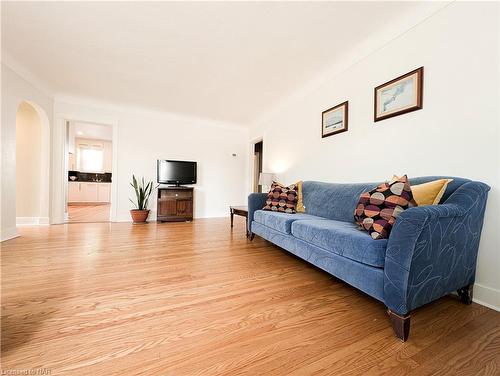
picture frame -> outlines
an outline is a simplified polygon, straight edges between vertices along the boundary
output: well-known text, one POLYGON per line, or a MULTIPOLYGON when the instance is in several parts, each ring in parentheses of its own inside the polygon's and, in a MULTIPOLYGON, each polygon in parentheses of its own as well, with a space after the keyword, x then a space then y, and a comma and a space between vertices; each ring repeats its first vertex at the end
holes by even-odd
POLYGON ((346 102, 341 103, 322 112, 322 138, 328 137, 332 135, 348 131, 348 101, 344 101, 346 102))
POLYGON ((423 84, 424 66, 414 70, 378 86, 374 90, 374 120, 375 122, 414 111, 419 110, 423 108, 423 84))

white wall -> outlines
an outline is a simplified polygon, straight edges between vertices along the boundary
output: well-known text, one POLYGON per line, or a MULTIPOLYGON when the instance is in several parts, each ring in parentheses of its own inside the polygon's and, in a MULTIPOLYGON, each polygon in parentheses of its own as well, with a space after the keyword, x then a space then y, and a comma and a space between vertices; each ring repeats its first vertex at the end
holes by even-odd
POLYGON ((41 149, 42 123, 34 107, 26 102, 22 102, 18 109, 16 121, 16 215, 19 223, 19 217, 30 218, 40 218, 40 186, 36 183, 40 181, 41 177, 41 149))
POLYGON ((485 182, 491 186, 479 257, 475 298, 489 305, 500 307, 500 253, 497 248, 500 243, 500 190, 499 61, 499 3, 456 2, 450 5, 422 23, 377 50, 334 77, 325 77, 322 85, 295 95, 285 102, 251 130, 250 139, 264 136, 264 171, 277 172, 284 183, 300 180, 316 180, 334 182, 379 181, 390 178, 393 174, 414 176, 433 175, 447 175, 460 176, 485 182), (373 87, 421 66, 425 66, 423 110, 373 123, 373 87), (349 101, 349 131, 323 139, 321 137, 321 111, 347 100, 349 101))
POLYGON ((41 117, 43 127, 42 144, 43 149, 42 156, 42 163, 43 169, 40 174, 44 177, 44 190, 43 194, 46 199, 42 201, 41 211, 44 218, 49 217, 49 201, 48 192, 49 168, 50 126, 52 119, 53 101, 50 96, 21 77, 2 63, 1 68, 2 77, 1 86, 2 97, 1 128, 2 163, 1 168, 1 241, 17 236, 16 224, 16 116, 18 108, 22 101, 27 101, 34 106, 41 117))
MULTIPOLYGON (((116 147, 117 159, 113 181, 116 185, 116 195, 113 199, 116 206, 116 221, 130 221, 129 209, 133 208, 128 198, 133 198, 133 191, 129 184, 132 174, 156 181, 156 159, 169 159, 192 160, 198 162, 198 182, 195 187, 195 218, 228 216, 230 205, 242 204, 246 202, 247 150, 248 130, 240 127, 205 119, 194 118, 172 114, 138 109, 128 109, 103 105, 85 105, 65 102, 57 100, 55 106, 56 127, 63 128, 63 119, 115 125, 118 133, 113 136, 113 143, 116 147)), ((156 217, 156 204, 154 195, 150 202, 150 220, 156 217)), ((53 210, 61 212, 57 202, 53 210)), ((55 140, 63 139, 60 135, 55 140)))

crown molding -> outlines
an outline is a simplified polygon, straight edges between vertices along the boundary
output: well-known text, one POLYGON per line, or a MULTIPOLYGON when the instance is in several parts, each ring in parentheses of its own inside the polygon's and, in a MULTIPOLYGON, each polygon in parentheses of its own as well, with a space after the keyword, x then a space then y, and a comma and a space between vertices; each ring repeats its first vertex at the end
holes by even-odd
POLYGON ((189 114, 172 112, 160 109, 143 106, 139 106, 129 105, 117 102, 101 100, 97 98, 81 96, 64 93, 59 93, 54 98, 55 104, 62 103, 88 107, 96 110, 117 112, 124 113, 136 113, 152 114, 156 116, 162 117, 176 118, 180 121, 188 121, 202 123, 208 126, 224 129, 240 131, 248 133, 249 131, 249 127, 238 124, 211 118, 198 117, 189 114))
POLYGON ((19 76, 30 84, 35 88, 47 96, 53 99, 56 94, 56 90, 50 85, 45 81, 41 79, 30 70, 24 65, 17 60, 13 55, 6 51, 2 50, 1 59, 1 63, 10 69, 19 76))

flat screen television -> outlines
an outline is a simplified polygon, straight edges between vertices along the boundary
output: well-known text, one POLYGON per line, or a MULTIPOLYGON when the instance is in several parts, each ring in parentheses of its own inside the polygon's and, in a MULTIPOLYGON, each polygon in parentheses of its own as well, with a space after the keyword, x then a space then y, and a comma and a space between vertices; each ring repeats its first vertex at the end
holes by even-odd
POLYGON ((197 162, 186 161, 164 160, 157 160, 157 179, 158 183, 163 184, 174 184, 178 186, 182 184, 195 184, 197 179, 197 162))

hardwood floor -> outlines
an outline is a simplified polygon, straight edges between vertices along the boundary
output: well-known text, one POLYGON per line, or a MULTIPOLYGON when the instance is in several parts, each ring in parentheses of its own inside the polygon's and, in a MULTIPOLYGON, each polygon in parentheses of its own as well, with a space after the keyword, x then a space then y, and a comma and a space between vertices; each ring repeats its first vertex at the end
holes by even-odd
POLYGON ((91 222, 109 222, 110 204, 92 205, 73 205, 69 204, 68 207, 68 223, 91 222))
POLYGON ((382 304, 258 237, 252 243, 245 238, 244 218, 236 217, 234 229, 231 233, 229 219, 196 220, 192 223, 171 223, 139 225, 124 223, 90 223, 19 229, 22 237, 2 243, 1 255, 2 287, 2 370, 49 369, 52 375, 238 375, 500 375, 500 313, 476 304, 465 306, 453 297, 445 297, 413 313, 410 339, 405 344, 395 338, 382 304))

